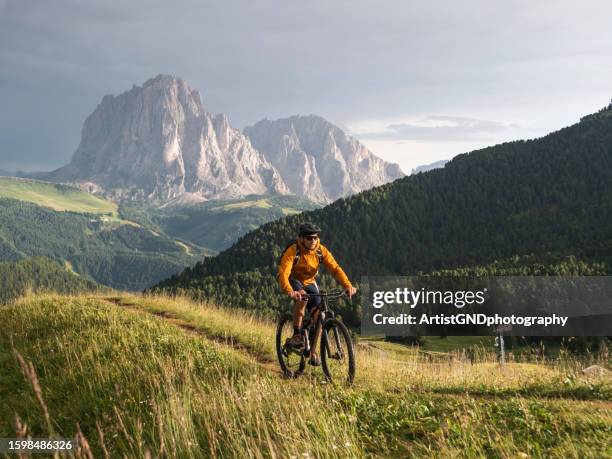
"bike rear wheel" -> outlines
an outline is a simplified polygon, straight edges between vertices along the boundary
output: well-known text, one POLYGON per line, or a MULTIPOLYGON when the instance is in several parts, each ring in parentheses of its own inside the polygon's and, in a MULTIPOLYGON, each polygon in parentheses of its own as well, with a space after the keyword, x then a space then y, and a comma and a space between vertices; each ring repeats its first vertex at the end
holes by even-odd
POLYGON ((325 375, 331 382, 352 384, 355 376, 355 358, 353 344, 348 330, 344 324, 336 319, 330 319, 325 321, 321 338, 321 357, 322 367, 325 375))
POLYGON ((302 351, 294 350, 285 345, 286 341, 293 336, 293 320, 291 315, 289 314, 281 316, 277 326, 276 339, 276 345, 277 355, 281 369, 285 377, 292 378, 299 376, 303 371, 305 367, 306 361, 302 351))

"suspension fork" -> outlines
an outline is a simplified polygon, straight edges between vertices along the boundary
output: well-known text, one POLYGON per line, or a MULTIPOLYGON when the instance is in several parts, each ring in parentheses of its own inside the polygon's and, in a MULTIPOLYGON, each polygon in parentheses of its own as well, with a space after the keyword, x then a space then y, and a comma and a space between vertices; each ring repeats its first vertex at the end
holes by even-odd
MULTIPOLYGON (((328 356, 331 358, 337 358, 338 360, 342 360, 344 356, 343 353, 337 328, 333 326, 333 336, 336 346, 336 354, 332 356, 330 351, 328 351, 328 356)), ((329 345, 328 348, 329 350, 329 345)))
POLYGON ((326 318, 327 305, 324 298, 321 305, 321 311, 319 317, 319 323, 322 329, 321 334, 321 344, 320 342, 321 347, 320 351, 323 352, 324 347, 326 352, 327 356, 331 358, 329 342, 328 338, 327 333, 324 326, 326 318), (325 346, 322 345, 325 344, 325 346))
MULTIPOLYGON (((333 339, 336 345, 336 352, 333 356, 331 352, 331 348, 329 345, 329 337, 327 331, 323 327, 322 340, 325 340, 325 346, 327 357, 331 359, 334 358, 340 360, 344 357, 337 328, 333 327, 332 329, 333 339)), ((323 326, 323 323, 320 325, 323 326)))

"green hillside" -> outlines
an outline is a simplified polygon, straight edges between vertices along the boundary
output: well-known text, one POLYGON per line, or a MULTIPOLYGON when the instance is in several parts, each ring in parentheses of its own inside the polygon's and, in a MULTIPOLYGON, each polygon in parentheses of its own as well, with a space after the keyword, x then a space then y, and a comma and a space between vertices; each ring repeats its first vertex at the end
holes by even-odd
POLYGON ((15 262, 0 262, 0 304, 17 298, 25 294, 43 291, 53 291, 59 293, 75 293, 99 289, 96 284, 77 275, 61 267, 56 263, 46 258, 38 257, 15 262))
POLYGON ((280 217, 315 207, 309 201, 301 198, 280 196, 276 197, 256 196, 234 201, 212 201, 193 206, 162 209, 148 208, 133 204, 119 205, 68 186, 35 180, 0 176, 0 261, 12 261, 23 260, 33 256, 47 257, 63 267, 67 264, 84 278, 119 289, 142 290, 196 262, 204 256, 208 256, 229 245, 240 236, 261 224, 280 217))
POLYGON ((5 198, 0 198, 0 261, 15 261, 33 257, 47 257, 63 268, 68 261, 73 270, 85 278, 117 289, 141 290, 178 271, 201 257, 201 253, 175 241, 162 234, 154 234, 147 228, 105 220, 104 216, 66 211, 56 211, 24 201, 5 198))
POLYGON ((346 199, 341 199, 324 208, 271 222, 244 236, 229 249, 159 284, 157 290, 188 292, 198 298, 215 298, 225 304, 276 310, 288 302, 279 295, 275 277, 277 264, 283 247, 294 238, 301 221, 312 220, 323 228, 322 242, 329 247, 353 280, 358 282, 362 275, 407 275, 444 269, 480 266, 518 256, 532 256, 535 263, 545 258, 557 263, 571 255, 587 263, 603 263, 609 273, 612 251, 612 105, 598 113, 583 118, 579 123, 536 140, 509 142, 458 156, 442 169, 407 177, 346 199))
POLYGON ((143 208, 135 204, 122 204, 119 209, 120 215, 125 218, 166 233, 172 237, 187 241, 214 251, 224 250, 230 246, 241 236, 265 223, 290 215, 297 214, 303 211, 317 209, 318 205, 304 198, 293 196, 259 196, 253 195, 242 199, 232 200, 214 200, 192 205, 164 208, 143 208))
POLYGON ((274 355, 274 324, 240 311, 231 311, 174 297, 112 296, 32 296, 0 309, 3 322, 0 333, 0 437, 30 436, 71 438, 78 433, 88 441, 79 457, 324 457, 328 458, 397 457, 596 458, 612 456, 611 380, 608 374, 588 376, 581 371, 586 365, 609 365, 609 357, 594 354, 583 360, 565 357, 552 360, 513 360, 501 367, 487 348, 477 348, 471 361, 462 353, 427 353, 391 343, 361 342, 356 344, 357 372, 353 387, 325 383, 320 368, 308 367, 300 379, 282 379, 274 355))
POLYGON ((68 211, 99 214, 104 214, 114 218, 117 218, 117 205, 113 202, 96 197, 88 193, 69 186, 29 179, 0 176, 0 198, 10 198, 32 203, 58 211, 68 211))

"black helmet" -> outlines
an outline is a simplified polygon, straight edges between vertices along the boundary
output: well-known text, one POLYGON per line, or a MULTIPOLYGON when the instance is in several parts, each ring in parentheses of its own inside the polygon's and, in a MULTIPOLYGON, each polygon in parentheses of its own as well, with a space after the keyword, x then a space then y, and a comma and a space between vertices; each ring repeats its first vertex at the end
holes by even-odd
POLYGON ((299 237, 316 234, 320 234, 321 233, 321 229, 316 225, 312 223, 308 222, 301 224, 299 228, 299 237))

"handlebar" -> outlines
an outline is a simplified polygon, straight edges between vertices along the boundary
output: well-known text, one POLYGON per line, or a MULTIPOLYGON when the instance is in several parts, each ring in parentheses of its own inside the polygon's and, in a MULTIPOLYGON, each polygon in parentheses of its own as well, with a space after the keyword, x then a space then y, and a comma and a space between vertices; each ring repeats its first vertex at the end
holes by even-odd
POLYGON ((303 294, 300 296, 307 298, 319 297, 326 298, 338 298, 346 295, 346 291, 330 291, 328 292, 321 292, 317 294, 308 294, 310 293, 303 294))

